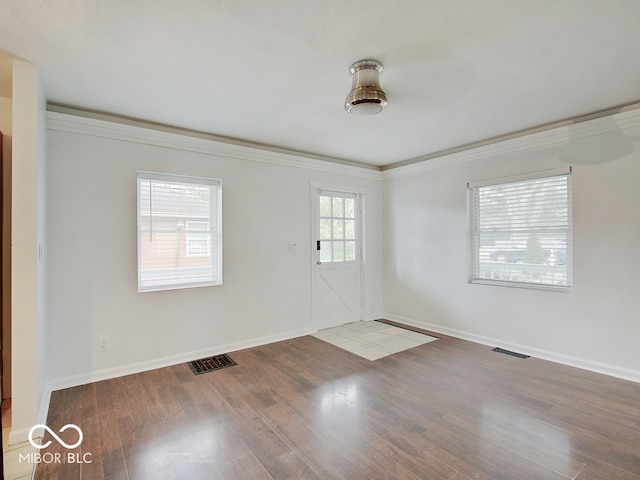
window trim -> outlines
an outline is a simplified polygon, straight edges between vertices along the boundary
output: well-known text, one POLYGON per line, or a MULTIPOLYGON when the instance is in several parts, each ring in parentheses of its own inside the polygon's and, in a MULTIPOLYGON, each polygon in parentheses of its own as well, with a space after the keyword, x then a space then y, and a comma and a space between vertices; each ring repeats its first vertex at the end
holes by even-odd
POLYGON ((136 209, 137 221, 137 288, 139 293, 223 285, 223 275, 222 262, 223 258, 222 231, 222 183, 220 179, 142 171, 138 171, 136 183, 137 193, 137 205, 136 209), (209 249, 211 260, 211 275, 201 280, 180 281, 176 278, 156 283, 144 282, 142 278, 142 234, 141 182, 145 181, 187 184, 212 187, 212 195, 209 204, 209 212, 210 240, 209 249))
POLYGON ((573 213, 572 182, 572 166, 563 167, 477 181, 467 183, 468 238, 469 271, 468 284, 489 285, 508 287, 550 291, 564 293, 570 293, 573 288, 573 213), (477 268, 476 263, 478 255, 475 251, 474 234, 475 236, 474 217, 475 196, 478 187, 506 184, 553 177, 567 176, 567 210, 568 225, 567 238, 567 258, 569 263, 567 267, 567 285, 552 285, 537 283, 520 282, 511 280, 501 280, 476 277, 477 268))

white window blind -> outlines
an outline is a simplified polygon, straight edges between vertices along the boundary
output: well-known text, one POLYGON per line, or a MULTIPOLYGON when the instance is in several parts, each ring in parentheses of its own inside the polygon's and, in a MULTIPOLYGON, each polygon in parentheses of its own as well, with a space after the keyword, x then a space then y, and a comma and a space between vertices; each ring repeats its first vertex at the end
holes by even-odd
POLYGON ((572 286, 571 170, 540 172, 524 176, 473 184, 469 185, 471 213, 472 257, 472 283, 490 283, 517 286, 534 286, 558 289, 568 289, 572 286))
POLYGON ((187 234, 186 239, 186 256, 206 256, 210 255, 211 236, 209 223, 205 221, 186 221, 186 230, 187 234))
POLYGON ((138 172, 137 184, 138 200, 138 292, 217 285, 222 283, 221 181, 216 179, 179 176, 145 172, 138 172))

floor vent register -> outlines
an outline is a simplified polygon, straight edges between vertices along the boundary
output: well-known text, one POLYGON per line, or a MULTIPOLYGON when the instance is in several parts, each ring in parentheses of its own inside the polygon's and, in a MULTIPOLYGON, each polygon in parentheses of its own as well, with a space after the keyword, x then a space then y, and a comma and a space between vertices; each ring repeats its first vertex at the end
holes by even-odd
POLYGON ((189 365, 194 374, 197 375, 237 365, 227 354, 223 354, 189 362, 189 365))
POLYGON ((496 347, 492 351, 512 356, 523 359, 530 358, 530 356, 515 352, 496 347))

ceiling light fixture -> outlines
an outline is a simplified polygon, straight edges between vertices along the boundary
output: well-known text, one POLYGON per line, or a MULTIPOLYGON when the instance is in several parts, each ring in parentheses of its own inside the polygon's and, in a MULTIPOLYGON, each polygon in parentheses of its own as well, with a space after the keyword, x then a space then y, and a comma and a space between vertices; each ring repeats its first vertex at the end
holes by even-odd
POLYGON ((350 71, 352 78, 352 89, 345 101, 345 110, 350 113, 356 115, 374 115, 379 113, 386 107, 388 103, 386 95, 380 86, 379 79, 379 75, 383 69, 382 64, 376 60, 369 59, 357 61, 351 66, 350 71))

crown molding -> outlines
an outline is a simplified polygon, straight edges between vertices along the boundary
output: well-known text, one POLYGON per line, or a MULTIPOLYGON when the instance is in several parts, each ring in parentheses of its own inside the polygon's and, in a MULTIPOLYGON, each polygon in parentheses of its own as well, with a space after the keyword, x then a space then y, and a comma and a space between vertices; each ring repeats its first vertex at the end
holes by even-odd
POLYGON ((640 127, 640 105, 634 105, 633 108, 619 109, 614 113, 584 120, 573 119, 551 127, 543 127, 489 143, 487 142, 464 150, 431 155, 427 157, 412 160, 400 165, 386 167, 382 174, 383 180, 409 175, 447 166, 454 165, 491 157, 539 149, 572 141, 578 139, 618 131, 628 132, 640 127))
POLYGON ((297 168, 301 168, 374 180, 384 180, 495 156, 540 149, 577 139, 617 131, 628 131, 640 127, 640 104, 636 103, 599 112, 511 134, 385 166, 380 169, 367 165, 344 163, 338 159, 320 158, 310 154, 284 150, 267 146, 249 144, 206 134, 100 114, 94 114, 54 105, 47 113, 48 127, 50 129, 201 153, 209 155, 297 168))
POLYGON ((55 111, 47 111, 47 129, 93 136, 162 147, 248 161, 272 164, 282 166, 307 169, 374 180, 381 180, 381 172, 376 169, 307 157, 299 153, 275 151, 260 147, 230 143, 189 132, 171 131, 145 126, 130 124, 55 111))

